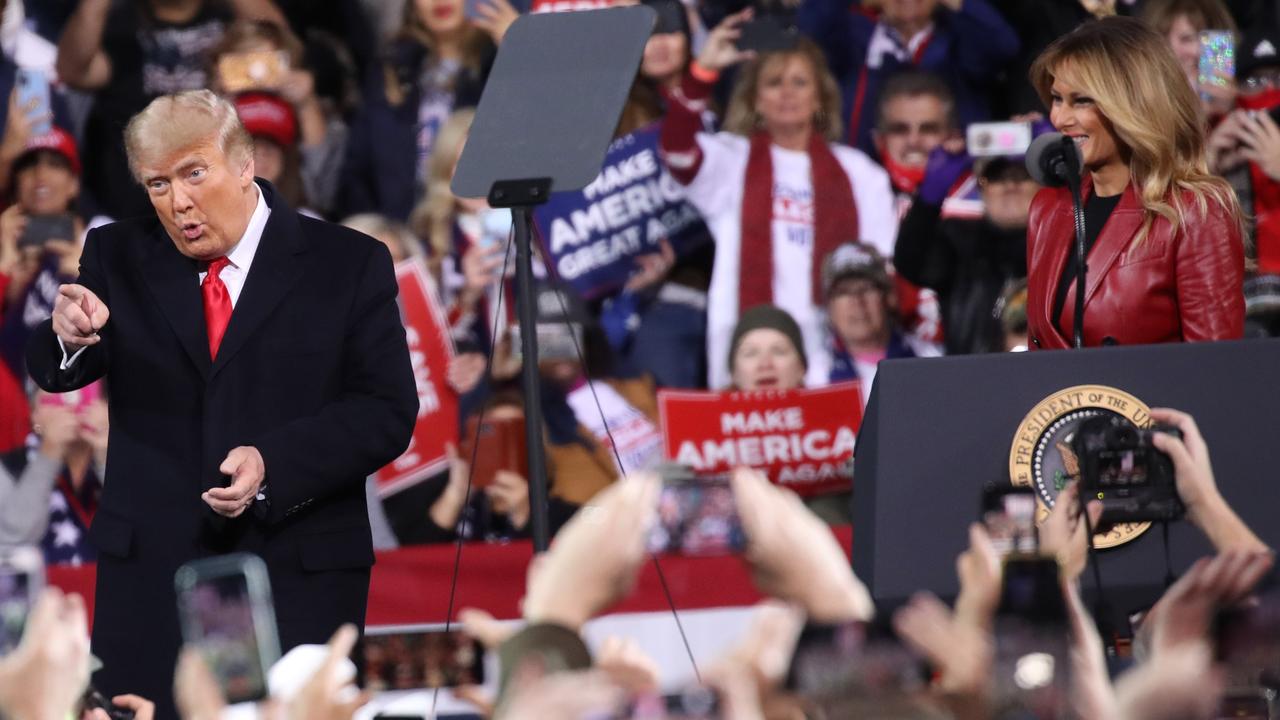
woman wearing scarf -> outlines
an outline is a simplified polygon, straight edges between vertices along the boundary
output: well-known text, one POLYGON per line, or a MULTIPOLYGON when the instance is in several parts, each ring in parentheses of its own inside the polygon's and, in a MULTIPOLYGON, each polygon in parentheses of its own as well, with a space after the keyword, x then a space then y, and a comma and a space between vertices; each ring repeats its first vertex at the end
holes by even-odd
POLYGON ((826 384, 830 370, 818 276, 822 258, 845 240, 864 240, 890 256, 898 228, 889 176, 862 152, 834 143, 841 135, 839 92, 818 47, 803 39, 792 49, 765 53, 757 57, 734 47, 742 24, 750 18, 750 10, 731 16, 712 31, 678 91, 672 92, 661 136, 662 157, 673 177, 686 186, 687 198, 703 216, 717 247, 708 300, 708 352, 709 386, 725 388, 730 380, 724 363, 739 310, 770 302, 791 313, 801 328, 808 361, 807 384, 813 388, 826 384), (747 60, 735 86, 722 133, 701 132, 703 112, 720 71, 747 60))

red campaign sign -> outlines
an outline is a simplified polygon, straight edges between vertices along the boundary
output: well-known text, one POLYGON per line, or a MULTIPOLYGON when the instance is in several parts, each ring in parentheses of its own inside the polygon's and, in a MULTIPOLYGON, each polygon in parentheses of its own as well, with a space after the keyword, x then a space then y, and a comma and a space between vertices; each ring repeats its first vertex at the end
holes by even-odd
POLYGON ((422 481, 447 468, 446 443, 458 443, 458 397, 446 382, 447 370, 454 353, 446 316, 433 279, 423 260, 414 258, 397 264, 395 269, 399 290, 399 303, 415 379, 419 408, 411 442, 404 454, 375 474, 379 495, 385 497, 422 481))
POLYGON ((659 391, 658 400, 667 458, 701 472, 723 472, 739 466, 749 466, 765 472, 774 483, 791 488, 803 497, 848 490, 852 488, 852 460, 857 433, 862 419, 861 393, 858 382, 846 382, 815 390, 695 392, 659 391))

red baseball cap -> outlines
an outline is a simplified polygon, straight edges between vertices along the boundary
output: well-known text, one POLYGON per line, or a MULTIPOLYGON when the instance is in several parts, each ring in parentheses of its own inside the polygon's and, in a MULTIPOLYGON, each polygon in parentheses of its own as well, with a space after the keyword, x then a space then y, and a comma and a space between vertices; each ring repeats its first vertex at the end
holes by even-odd
POLYGON ((48 150, 58 153, 67 159, 74 174, 78 176, 82 173, 75 140, 68 132, 54 125, 48 133, 30 138, 20 158, 41 150, 48 150))
POLYGON ((262 136, 284 147, 292 146, 297 138, 297 120, 292 106, 286 101, 275 95, 258 92, 247 92, 236 96, 234 103, 241 122, 251 136, 262 136))

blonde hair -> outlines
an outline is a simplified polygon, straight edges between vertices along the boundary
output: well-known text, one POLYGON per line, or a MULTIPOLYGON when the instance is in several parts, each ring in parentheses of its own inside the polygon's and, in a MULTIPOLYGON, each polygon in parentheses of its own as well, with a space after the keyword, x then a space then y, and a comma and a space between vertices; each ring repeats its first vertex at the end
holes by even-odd
POLYGON ((840 88, 829 70, 823 51, 809 39, 805 38, 800 40, 794 49, 764 53, 744 66, 734 87, 725 116, 723 127, 726 131, 750 137, 761 126, 761 119, 755 109, 760 80, 763 74, 774 67, 796 57, 806 60, 813 72, 819 95, 820 109, 812 124, 829 141, 834 142, 842 139, 841 101, 840 88))
MULTIPOLYGON (((461 64, 466 68, 474 72, 480 71, 493 45, 491 38, 470 20, 465 19, 460 42, 461 64)), ((418 14, 415 0, 405 0, 401 27, 396 36, 400 40, 412 40, 427 49, 429 61, 437 49, 438 41, 418 14)), ((393 106, 400 106, 407 99, 405 80, 399 76, 395 67, 389 63, 383 63, 384 91, 388 101, 393 106)))
POLYGON ((227 157, 234 162, 248 163, 253 158, 253 140, 242 124, 233 105, 226 99, 205 88, 162 96, 155 99, 129 121, 124 132, 124 141, 130 169, 135 179, 142 183, 141 166, 148 158, 166 155, 213 140, 227 157))
POLYGON ((434 268, 452 249, 456 199, 449 187, 456 162, 468 136, 475 114, 474 108, 466 108, 455 111, 442 126, 436 138, 427 166, 427 185, 424 197, 413 210, 410 216, 409 226, 416 235, 426 239, 429 250, 429 261, 434 268))
POLYGON ((1177 231, 1184 223, 1187 210, 1182 198, 1183 191, 1192 194, 1198 214, 1207 214, 1209 200, 1223 206, 1244 229, 1239 202, 1229 183, 1208 172, 1201 105, 1165 40, 1140 21, 1123 17, 1111 17, 1086 23, 1052 43, 1037 59, 1029 72, 1032 83, 1046 106, 1052 106, 1051 90, 1055 77, 1063 77, 1093 99, 1098 111, 1113 129, 1146 217, 1133 245, 1143 241, 1157 216, 1167 219, 1177 231))
POLYGON ((1181 16, 1186 17, 1191 25, 1198 31, 1209 29, 1237 31, 1237 26, 1229 10, 1221 0, 1145 0, 1141 13, 1140 18, 1161 35, 1167 35, 1176 19, 1181 16))

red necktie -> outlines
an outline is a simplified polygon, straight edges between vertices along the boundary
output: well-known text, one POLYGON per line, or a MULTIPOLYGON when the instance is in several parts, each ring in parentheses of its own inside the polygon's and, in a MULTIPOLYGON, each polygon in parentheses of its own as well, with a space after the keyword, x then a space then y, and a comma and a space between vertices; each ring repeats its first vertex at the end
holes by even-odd
POLYGON ((206 276, 201 286, 211 359, 215 358, 221 342, 232 314, 232 303, 227 289, 220 277, 220 272, 230 263, 227 257, 221 257, 209 262, 206 276))

